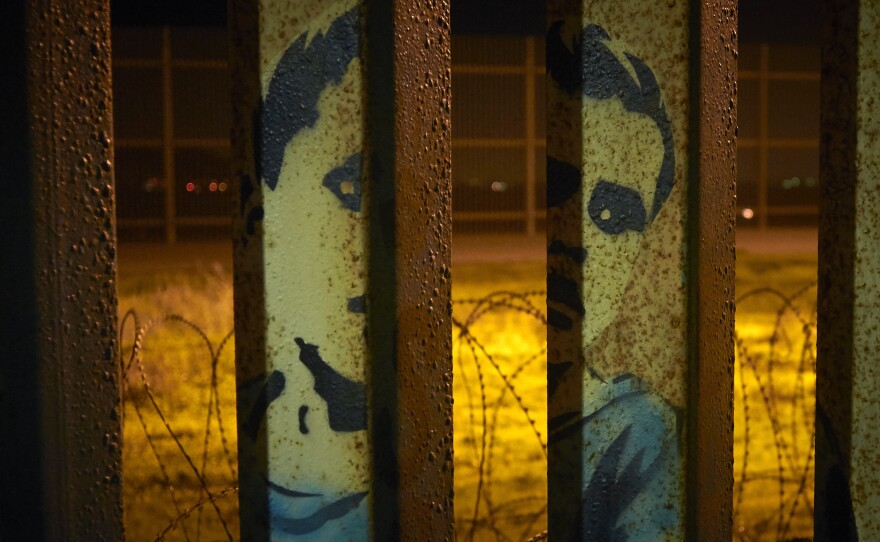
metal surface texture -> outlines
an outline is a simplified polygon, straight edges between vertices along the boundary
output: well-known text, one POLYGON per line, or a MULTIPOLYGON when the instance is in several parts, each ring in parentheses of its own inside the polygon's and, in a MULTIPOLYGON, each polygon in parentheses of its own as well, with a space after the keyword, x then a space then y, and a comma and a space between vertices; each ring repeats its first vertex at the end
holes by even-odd
POLYGON ((825 2, 823 41, 823 66, 821 100, 821 118, 822 140, 820 161, 822 180, 820 204, 819 267, 818 305, 817 374, 815 517, 815 540, 820 541, 844 540, 849 541, 858 539, 853 513, 849 482, 851 450, 853 330, 854 268, 856 201, 855 197, 857 124, 856 120, 858 59, 858 4, 854 2, 825 2))
MULTIPOLYGON (((247 383, 266 377, 266 323, 263 243, 264 239, 261 223, 263 216, 263 184, 259 180, 255 159, 254 117, 259 110, 261 100, 259 40, 259 4, 256 0, 229 1, 229 25, 232 110, 232 130, 231 139, 234 193, 233 237, 233 292, 236 383, 247 383)), ((256 438, 243 435, 241 424, 238 434, 240 526, 242 538, 257 541, 269 540, 268 504, 269 492, 260 478, 266 471, 266 433, 258 432, 256 438)), ((239 420, 250 414, 251 401, 237 391, 237 416, 239 420)))
POLYGON ((596 540, 613 536, 657 540, 721 540, 730 537, 733 335, 733 236, 735 160, 735 12, 729 3, 582 2, 562 0, 549 3, 547 45, 548 87, 548 334, 550 538, 596 540), (709 530, 694 514, 729 518, 709 530))
POLYGON ((738 41, 736 1, 728 0, 700 1, 691 3, 692 26, 700 31, 691 35, 691 109, 700 113, 691 117, 691 175, 689 233, 689 388, 687 498, 687 540, 725 541, 732 540, 733 468, 733 403, 735 296, 736 152, 737 122, 736 98, 738 41))
POLYGON ((856 202, 854 291, 853 338, 852 459, 851 482, 856 526, 862 540, 880 539, 880 423, 880 368, 877 363, 880 346, 880 113, 877 97, 880 93, 880 6, 875 2, 861 2, 859 17, 859 40, 857 120, 858 124, 856 202))
POLYGON ((2 505, 0 509, 0 538, 11 540, 122 540, 122 515, 119 369, 117 364, 115 258, 109 3, 105 0, 41 0, 4 7, 4 36, 12 47, 4 48, 4 108, 20 112, 10 123, 4 122, 4 212, 4 233, 10 236, 4 267, 2 370, 2 505))
POLYGON ((687 190, 688 120, 688 6, 631 2, 557 2, 548 17, 548 306, 550 538, 592 540, 618 532, 630 538, 681 540, 684 530, 684 412, 686 404, 686 359, 685 206, 687 190))
POLYGON ((375 495, 373 516, 376 540, 453 540, 453 481, 451 313, 451 53, 449 1, 370 0, 367 12, 369 126, 373 189, 370 242, 371 259, 369 311, 373 366, 372 383, 375 495))
POLYGON ((875 359, 880 348, 880 315, 877 301, 880 296, 880 216, 878 139, 880 135, 880 122, 875 111, 877 91, 880 81, 880 54, 878 50, 880 9, 874 2, 842 2, 831 0, 824 3, 821 162, 823 184, 820 210, 818 320, 819 327, 817 367, 817 432, 815 540, 873 540, 880 536, 880 475, 876 466, 880 463, 880 412, 877 405, 880 375, 875 359))
POLYGON ((338 1, 262 1, 232 1, 230 27, 232 44, 235 166, 240 185, 235 254, 235 291, 242 537, 255 540, 396 539, 428 540, 451 532, 451 374, 449 298, 448 4, 428 8, 409 3, 338 1))
POLYGON ((822 46, 821 121, 822 138, 820 152, 821 178, 817 324, 820 330, 817 339, 815 510, 814 534, 817 541, 857 540, 849 486, 849 463, 851 451, 851 409, 853 306, 853 264, 856 202, 855 197, 857 125, 856 120, 857 92, 855 82, 858 71, 858 3, 846 1, 824 2, 822 46))
MULTIPOLYGON (((243 345, 238 371, 239 437, 244 538, 251 538, 250 517, 268 525, 269 539, 321 540, 362 538, 369 530, 369 449, 367 429, 365 310, 366 279, 365 214, 362 208, 363 105, 360 48, 361 9, 355 1, 319 2, 265 1, 258 3, 257 67, 258 102, 238 120, 253 129, 255 174, 242 182, 242 208, 245 212, 239 250, 253 250, 258 256, 260 285, 236 284, 246 291, 263 290, 255 322, 264 324, 256 345, 243 345)), ((250 312, 236 311, 244 340, 251 340, 250 312)))

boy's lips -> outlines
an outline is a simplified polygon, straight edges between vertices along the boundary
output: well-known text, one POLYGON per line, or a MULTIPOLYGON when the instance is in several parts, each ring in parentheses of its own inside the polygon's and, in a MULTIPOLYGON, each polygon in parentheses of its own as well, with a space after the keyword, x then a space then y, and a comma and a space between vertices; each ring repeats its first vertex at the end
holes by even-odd
MULTIPOLYGON (((272 512, 272 525, 283 531, 293 534, 305 534, 315 531, 331 520, 341 518, 356 508, 366 495, 367 491, 346 495, 320 508, 308 516, 301 518, 294 518, 272 512)), ((300 498, 321 497, 322 494, 301 492, 281 486, 265 479, 267 485, 272 491, 289 498, 300 498)))

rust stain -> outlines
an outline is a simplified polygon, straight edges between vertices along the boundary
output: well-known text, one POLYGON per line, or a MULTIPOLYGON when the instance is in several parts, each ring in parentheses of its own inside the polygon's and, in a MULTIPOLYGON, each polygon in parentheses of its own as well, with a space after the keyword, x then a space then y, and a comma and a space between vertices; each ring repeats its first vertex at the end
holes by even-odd
POLYGON ((394 92, 394 159, 396 303, 397 396, 399 535, 400 540, 452 540, 453 534, 452 461, 451 276, 450 272, 451 206, 451 62, 449 0, 430 2, 393 2, 394 92))
POLYGON ((548 38, 548 312, 548 361, 551 365, 550 426, 550 536, 566 538, 572 529, 588 540, 611 524, 634 537, 678 541, 689 531, 702 533, 694 539, 723 539, 730 526, 714 531, 685 527, 692 508, 711 509, 714 518, 730 512, 722 497, 730 492, 730 452, 732 368, 733 229, 735 121, 735 12, 725 3, 697 3, 581 2, 562 0, 551 3, 548 38), (696 493, 695 478, 721 492, 703 504, 685 494, 686 485, 696 493), (723 433, 710 435, 704 417, 723 433), (584 258, 571 258, 572 250, 581 250, 584 258), (624 505, 611 497, 629 495, 624 505))
POLYGON ((692 147, 692 178, 696 186, 690 187, 689 208, 694 215, 689 220, 689 324, 689 393, 687 489, 688 539, 727 541, 732 538, 732 503, 733 479, 732 464, 734 342, 735 214, 736 143, 737 128, 736 89, 738 44, 736 4, 728 0, 692 2, 691 21, 700 33, 692 35, 692 57, 698 78, 692 81, 690 107, 700 115, 690 123, 699 138, 692 147))
POLYGON ((36 345, 37 357, 25 361, 36 368, 39 396, 41 450, 29 450, 39 468, 20 467, 32 477, 26 482, 40 492, 42 510, 25 510, 25 519, 41 513, 41 525, 28 525, 27 532, 44 539, 120 540, 122 536, 121 445, 120 386, 116 329, 116 249, 113 170, 109 3, 102 0, 75 1, 43 0, 30 3, 24 9, 26 20, 28 104, 26 113, 29 131, 19 136, 29 139, 30 180, 17 178, 16 183, 32 183, 33 261, 37 321, 21 340, 23 351, 30 340, 36 345))
POLYGON ((449 3, 425 6, 414 3, 265 1, 233 3, 232 30, 237 103, 235 145, 241 193, 236 224, 236 333, 239 418, 248 422, 240 430, 242 533, 260 539, 274 536, 424 540, 452 538, 451 353, 449 251, 450 218, 449 87, 449 3), (309 56, 324 48, 321 86, 316 94, 305 80, 311 73, 289 74, 294 46, 309 56), (324 494, 323 523, 297 535, 311 509, 298 505, 314 496, 278 497, 292 492, 324 494), (364 393, 363 418, 307 398, 339 391, 343 407, 364 393), (335 41, 342 24, 359 44, 335 41), (365 105, 391 99, 393 108, 365 111, 365 105), (331 366, 333 384, 322 391, 318 373, 327 374, 331 366), (254 114, 261 119, 259 136, 250 134, 254 114), (281 102, 274 99, 285 87, 293 94, 281 102), (291 124, 306 126, 289 135, 291 124), (284 87, 285 76, 297 84, 284 87), (253 393, 243 390, 256 382, 253 393))
POLYGON ((880 537, 880 472, 877 467, 880 463, 880 405, 877 398, 880 393, 880 369, 877 365, 877 354, 880 350, 880 269, 880 157, 880 119, 876 97, 880 82, 880 6, 872 2, 861 2, 859 16, 858 102, 857 121, 858 136, 857 157, 854 293, 856 297, 854 302, 852 420, 853 425, 851 486, 857 530, 861 539, 868 540, 880 537))

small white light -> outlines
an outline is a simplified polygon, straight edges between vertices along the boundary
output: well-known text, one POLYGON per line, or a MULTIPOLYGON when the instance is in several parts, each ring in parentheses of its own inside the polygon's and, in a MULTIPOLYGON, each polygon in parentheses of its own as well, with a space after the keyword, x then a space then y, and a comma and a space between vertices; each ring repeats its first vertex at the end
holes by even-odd
POLYGON ((501 192, 506 191, 507 187, 507 183, 499 181, 496 181, 491 184, 491 189, 496 192, 501 192))
POLYGON ((748 220, 752 219, 754 216, 754 211, 750 208, 744 208, 741 212, 742 217, 748 220))

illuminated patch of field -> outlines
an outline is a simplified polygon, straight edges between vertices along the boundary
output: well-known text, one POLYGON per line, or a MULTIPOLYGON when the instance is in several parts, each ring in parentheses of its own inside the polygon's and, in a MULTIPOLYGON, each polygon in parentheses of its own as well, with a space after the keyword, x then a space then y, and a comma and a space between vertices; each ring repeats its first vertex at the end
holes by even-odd
MULTIPOLYGON (((762 256, 743 254, 738 260, 737 293, 756 292, 739 303, 737 315, 738 350, 735 387, 735 529, 739 540, 786 540, 812 536, 812 444, 815 385, 815 300, 816 256, 762 256)), ((508 386, 485 355, 473 356, 465 339, 455 336, 456 524, 460 540, 521 540, 545 528, 546 460, 525 413, 542 429, 546 414, 544 331, 535 318, 509 309, 502 314, 488 313, 468 330, 496 360, 502 373, 509 374, 538 351, 542 359, 531 364, 513 384, 521 399, 518 403, 507 390, 503 401, 497 400, 508 386), (496 446, 491 455, 483 449, 483 403, 487 404, 487 446, 496 446), (478 491, 482 498, 479 509, 474 505, 478 491), (484 462, 481 486, 480 458, 484 462), (472 528, 476 509, 477 527, 472 528), (481 371, 484 387, 478 385, 481 371)), ((482 298, 496 291, 522 292, 543 289, 543 266, 538 264, 460 266, 454 270, 454 299, 482 298)), ((454 314, 461 322, 472 309, 472 305, 455 303, 454 314)), ((531 297, 532 303, 541 308, 544 299, 531 297)))
POLYGON ((456 324, 453 335, 454 361, 454 418, 456 531, 459 540, 523 540, 546 528, 546 414, 545 299, 543 295, 545 269, 542 263, 498 265, 463 265, 455 268, 453 279, 453 314, 456 324))
POLYGON ((237 483, 234 346, 230 337, 217 358, 217 398, 211 395, 212 348, 216 352, 232 328, 232 291, 230 274, 219 267, 178 273, 127 277, 119 286, 120 324, 128 310, 134 310, 144 331, 139 357, 131 358, 135 335, 135 321, 128 317, 121 329, 122 347, 127 386, 125 390, 123 449, 123 483, 126 537, 132 540, 153 540, 177 518, 189 510, 189 519, 178 522, 164 539, 171 540, 227 540, 218 512, 232 536, 238 540, 238 496, 234 489, 237 483), (167 318, 178 314, 199 328, 195 329, 185 322, 167 318), (202 481, 214 498, 216 510, 202 489, 202 481), (180 447, 188 452, 192 465, 183 457, 180 447), (217 417, 217 405, 222 419, 222 433, 217 417), (208 418, 209 399, 215 407, 208 418), (194 474, 193 464, 198 469, 202 480, 194 474), (166 420, 158 415, 157 406, 166 420))
MULTIPOLYGON (((522 540, 546 527, 546 460, 544 454, 546 410, 543 297, 535 293, 545 288, 543 263, 457 265, 453 271, 454 318, 462 327, 454 329, 455 469, 456 531, 461 540, 522 540), (489 305, 475 302, 499 290, 528 296, 497 295, 489 305), (467 320, 476 308, 482 315, 473 322, 467 320)), ((736 534, 739 540, 778 540, 811 535, 812 467, 811 454, 815 380, 815 331, 788 312, 777 327, 777 313, 783 305, 779 297, 763 294, 744 300, 737 308, 737 331, 748 356, 737 356, 735 419, 736 534), (807 350, 803 350, 804 330, 810 331, 807 350), (771 357, 769 338, 777 336, 771 357)), ((218 359, 218 397, 230 459, 224 451, 215 413, 212 417, 207 456, 204 452, 211 360, 200 335, 179 321, 166 322, 151 327, 143 342, 142 363, 157 404, 197 467, 203 464, 207 486, 215 494, 235 486, 235 392, 231 342, 218 359)), ((130 392, 126 397, 124 439, 124 483, 127 536, 133 540, 151 540, 182 511, 205 499, 193 471, 153 409, 134 364, 129 370, 130 392), (165 471, 163 475, 134 409, 140 408, 165 471), (174 499, 166 486, 166 474, 174 489, 174 499)), ((210 268, 196 272, 124 277, 120 285, 120 314, 136 308, 143 322, 172 312, 198 324, 215 349, 232 328, 231 277, 227 270, 210 268)), ((765 287, 775 288, 788 298, 815 280, 816 257, 739 255, 737 270, 737 294, 765 287)), ((201 528, 197 511, 168 534, 167 540, 185 540, 183 529, 192 541, 198 529, 203 540, 226 539, 212 505, 201 506, 201 528)), ((227 492, 215 500, 232 533, 237 536, 237 493, 227 492)), ((815 291, 806 290, 795 304, 806 322, 814 322, 815 291)), ((130 351, 133 337, 130 328, 123 330, 122 349, 130 351)))
POLYGON ((737 271, 737 363, 734 387, 735 399, 734 453, 735 499, 734 531, 739 541, 768 541, 812 538, 812 515, 814 463, 813 440, 815 404, 816 288, 816 256, 739 256, 737 271))

